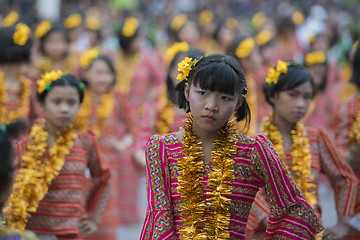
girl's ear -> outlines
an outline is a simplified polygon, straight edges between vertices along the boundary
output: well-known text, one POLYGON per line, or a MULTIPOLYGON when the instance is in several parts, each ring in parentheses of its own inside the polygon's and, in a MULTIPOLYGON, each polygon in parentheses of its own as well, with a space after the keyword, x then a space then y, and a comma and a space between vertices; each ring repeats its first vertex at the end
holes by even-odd
POLYGON ((186 82, 185 85, 184 90, 184 94, 187 101, 189 101, 189 92, 190 88, 188 82, 186 82))
POLYGON ((235 111, 241 107, 245 100, 245 98, 246 97, 242 96, 238 99, 237 105, 236 103, 235 111))

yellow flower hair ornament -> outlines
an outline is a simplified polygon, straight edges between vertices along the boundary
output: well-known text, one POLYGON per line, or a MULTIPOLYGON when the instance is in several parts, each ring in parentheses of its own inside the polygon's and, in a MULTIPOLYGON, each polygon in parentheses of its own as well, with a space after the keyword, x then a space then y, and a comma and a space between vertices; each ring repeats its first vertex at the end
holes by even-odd
POLYGON ((168 66, 172 60, 178 52, 184 52, 189 50, 189 44, 186 42, 175 42, 166 52, 164 58, 164 63, 168 66))
POLYGON ((83 53, 80 58, 80 64, 83 69, 87 69, 94 58, 98 57, 100 53, 100 52, 97 48, 93 48, 83 53))
POLYGON ((74 28, 78 26, 82 23, 82 18, 80 14, 73 14, 71 15, 65 19, 64 23, 64 27, 67 29, 71 29, 74 28))
POLYGON ((303 23, 304 21, 304 16, 301 12, 297 11, 295 11, 292 15, 292 21, 297 25, 299 25, 303 23))
POLYGON ((238 46, 235 51, 235 56, 239 58, 245 58, 249 56, 252 52, 255 46, 255 42, 253 38, 249 37, 240 42, 238 46))
POLYGON ((278 83, 279 76, 283 73, 287 73, 289 63, 279 60, 275 69, 273 68, 269 68, 268 73, 266 79, 265 78, 266 83, 270 84, 274 84, 274 85, 278 83))
POLYGON ((259 46, 263 46, 267 44, 268 42, 272 40, 272 36, 273 37, 271 32, 267 30, 263 30, 257 34, 255 38, 256 44, 259 46))
POLYGON ((178 71, 181 72, 183 72, 178 74, 177 79, 180 81, 184 80, 187 81, 188 79, 189 74, 192 69, 197 63, 198 62, 203 58, 201 57, 198 59, 196 59, 192 60, 192 58, 186 57, 185 58, 182 62, 181 61, 178 65, 178 71))
POLYGON ((213 13, 209 10, 205 10, 201 12, 198 19, 199 23, 201 26, 205 26, 211 22, 212 22, 213 18, 213 13))
POLYGON ((317 64, 321 64, 326 62, 326 56, 324 52, 320 51, 316 51, 314 52, 313 52, 306 54, 305 59, 305 65, 307 66, 311 66, 317 64))
POLYGON ((97 17, 87 17, 85 23, 85 25, 88 29, 93 30, 99 30, 101 26, 100 21, 97 17))
POLYGON ((38 94, 40 94, 44 92, 45 90, 49 90, 50 88, 50 84, 54 81, 58 80, 64 73, 60 70, 56 70, 58 71, 53 71, 43 74, 41 79, 37 81, 38 87, 38 94))
POLYGON ((238 21, 234 18, 230 17, 231 18, 227 18, 225 23, 228 28, 232 30, 233 30, 237 29, 239 25, 238 21))
POLYGON ((40 38, 47 34, 51 28, 52 26, 51 22, 48 20, 43 20, 37 27, 35 30, 35 33, 34 33, 36 37, 40 38))
POLYGON ((175 31, 177 31, 181 29, 181 28, 186 22, 188 18, 187 15, 183 14, 178 14, 180 15, 175 16, 173 20, 171 22, 171 29, 175 31))
POLYGON ((16 26, 16 27, 15 31, 13 35, 13 39, 14 43, 21 46, 25 45, 29 37, 30 32, 30 28, 25 24, 21 23, 18 23, 16 26))
POLYGON ((127 19, 126 17, 122 30, 122 35, 124 35, 126 37, 130 37, 134 36, 135 33, 139 26, 139 22, 136 18, 132 17, 128 17, 127 19))
POLYGON ((11 12, 3 19, 2 24, 3 27, 8 27, 14 25, 19 19, 19 14, 14 11, 11 12))
POLYGON ((259 13, 256 13, 253 17, 251 21, 251 24, 257 29, 258 29, 265 23, 266 19, 266 15, 262 12, 257 12, 259 13))

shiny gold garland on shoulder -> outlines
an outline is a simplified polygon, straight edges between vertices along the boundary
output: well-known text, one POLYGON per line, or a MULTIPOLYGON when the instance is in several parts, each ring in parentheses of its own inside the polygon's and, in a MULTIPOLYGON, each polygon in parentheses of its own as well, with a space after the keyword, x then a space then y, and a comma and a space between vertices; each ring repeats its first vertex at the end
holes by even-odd
POLYGON ((163 135, 169 133, 174 121, 174 104, 168 100, 166 86, 162 86, 159 100, 160 104, 160 109, 159 118, 156 124, 156 128, 159 135, 163 135))
MULTIPOLYGON (((114 98, 110 91, 109 93, 102 94, 100 98, 100 102, 96 108, 97 122, 91 127, 97 137, 101 136, 103 128, 104 128, 106 121, 111 115, 113 111, 114 105, 114 98)), ((80 131, 86 131, 89 127, 89 119, 91 118, 92 100, 90 93, 86 90, 84 95, 84 99, 76 118, 74 122, 74 128, 80 131)))
POLYGON ((357 116, 355 121, 352 126, 351 131, 349 135, 350 144, 351 143, 355 143, 360 144, 360 96, 359 94, 357 98, 358 102, 358 106, 357 116))
POLYGON ((213 141, 217 147, 212 149, 212 155, 213 165, 209 175, 207 196, 208 194, 209 198, 206 204, 203 197, 204 191, 201 181, 204 171, 204 156, 202 150, 202 145, 198 137, 194 135, 192 131, 193 117, 189 114, 184 128, 186 132, 184 138, 183 152, 184 156, 178 160, 179 182, 178 190, 180 194, 182 201, 180 208, 182 219, 182 226, 180 230, 181 239, 212 239, 230 239, 229 229, 231 213, 228 211, 231 207, 231 199, 225 196, 232 193, 232 189, 230 184, 234 178, 233 161, 232 156, 236 154, 237 148, 233 137, 234 132, 231 128, 233 125, 229 123, 220 131, 220 140, 213 141), (211 209, 211 213, 205 215, 205 209, 211 209))
POLYGON ((129 57, 122 54, 120 56, 118 62, 116 66, 117 76, 117 80, 115 88, 122 93, 126 94, 130 91, 132 78, 135 74, 136 68, 140 60, 141 55, 138 53, 133 56, 129 57))
POLYGON ((20 97, 18 101, 18 102, 20 106, 16 109, 12 111, 8 111, 8 110, 5 106, 8 102, 7 86, 4 80, 4 75, 3 71, 0 70, 0 122, 1 124, 8 123, 18 118, 24 117, 28 117, 27 116, 29 112, 30 94, 30 88, 31 82, 29 79, 22 75, 19 76, 20 86, 20 97))
MULTIPOLYGON (((317 203, 315 191, 310 191, 310 189, 314 187, 313 181, 314 177, 311 172, 311 162, 312 162, 310 150, 309 141, 307 136, 305 132, 305 126, 300 123, 296 123, 295 128, 291 130, 292 144, 292 150, 291 154, 292 160, 292 166, 290 171, 285 163, 287 170, 293 173, 292 175, 295 182, 302 192, 305 197, 312 207, 315 207, 317 203)), ((266 118, 263 122, 261 126, 261 130, 264 134, 273 144, 276 150, 279 154, 281 158, 285 161, 285 154, 283 148, 283 141, 282 136, 280 132, 276 126, 272 124, 273 120, 273 114, 271 114, 270 117, 266 118)))
MULTIPOLYGON (((53 69, 53 65, 52 61, 48 58, 46 58, 42 60, 39 67, 40 73, 43 74, 47 72, 50 72, 55 69, 53 69)), ((65 69, 60 69, 64 72, 72 73, 72 70, 73 62, 70 56, 68 56, 65 61, 64 68, 65 69)))

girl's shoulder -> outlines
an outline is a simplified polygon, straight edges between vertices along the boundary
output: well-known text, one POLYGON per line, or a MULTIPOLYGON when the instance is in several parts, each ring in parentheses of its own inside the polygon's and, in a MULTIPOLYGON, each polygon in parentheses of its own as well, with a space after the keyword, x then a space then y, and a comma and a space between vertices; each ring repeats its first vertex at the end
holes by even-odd
POLYGON ((163 135, 156 134, 150 137, 148 141, 148 145, 161 144, 168 145, 170 146, 176 144, 181 144, 181 139, 182 139, 181 135, 181 131, 177 132, 173 132, 163 135))
POLYGON ((94 132, 90 129, 86 131, 85 132, 76 130, 73 132, 77 134, 77 137, 74 142, 74 146, 82 147, 86 148, 91 147, 93 147, 94 143, 94 141, 95 143, 97 138, 94 132))

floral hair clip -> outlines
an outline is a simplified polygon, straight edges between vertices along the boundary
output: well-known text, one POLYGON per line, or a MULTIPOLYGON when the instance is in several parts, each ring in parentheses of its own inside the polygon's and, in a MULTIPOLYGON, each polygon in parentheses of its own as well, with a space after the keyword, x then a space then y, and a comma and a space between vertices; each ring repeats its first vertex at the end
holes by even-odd
POLYGON ((4 27, 8 27, 14 25, 19 19, 19 14, 17 12, 13 11, 9 13, 3 20, 1 25, 4 27))
POLYGON ((13 39, 15 44, 22 46, 25 45, 29 37, 30 32, 30 28, 25 24, 21 23, 19 23, 16 25, 16 29, 13 35, 13 39))
POLYGON ((211 22, 212 22, 213 18, 214 18, 213 13, 209 10, 204 10, 204 12, 203 10, 199 16, 198 21, 201 26, 205 26, 211 22))
POLYGON ((40 94, 44 92, 46 90, 50 90, 50 85, 52 82, 57 80, 63 76, 65 74, 60 70, 56 70, 58 71, 53 71, 43 74, 41 79, 37 81, 38 87, 38 93, 40 94))
POLYGON ((246 97, 246 95, 248 91, 248 86, 247 88, 246 84, 242 92, 242 95, 245 99, 246 97))
POLYGON ((308 53, 305 57, 305 65, 307 66, 311 66, 317 64, 321 64, 326 62, 326 55, 321 51, 316 51, 314 52, 308 53))
POLYGON ((186 22, 188 18, 187 15, 183 14, 177 14, 179 15, 175 16, 171 23, 171 29, 175 31, 178 31, 186 22))
POLYGON ((85 88, 85 84, 81 82, 80 82, 78 86, 80 88, 78 89, 82 89, 81 90, 85 88))
POLYGON ((279 60, 275 69, 273 68, 269 68, 268 73, 266 79, 265 78, 266 83, 270 84, 274 84, 274 85, 278 83, 279 76, 283 73, 287 73, 289 63, 279 60))
POLYGON ((189 74, 193 67, 201 60, 203 56, 202 56, 198 59, 196 59, 192 60, 192 58, 186 57, 185 58, 183 61, 178 64, 178 71, 183 73, 179 73, 177 77, 178 80, 180 81, 184 80, 187 81, 188 79, 189 74))
POLYGON ((253 38, 249 37, 240 42, 238 46, 235 51, 235 56, 239 58, 245 58, 249 56, 252 52, 253 51, 255 46, 255 42, 253 38))
POLYGON ((64 27, 67 29, 72 29, 78 26, 82 23, 82 18, 80 14, 73 14, 66 18, 66 19, 64 23, 64 27))
POLYGON ((85 25, 88 29, 93 30, 99 30, 101 26, 101 24, 99 18, 91 16, 92 17, 87 17, 85 21, 85 25))
POLYGON ((35 30, 35 33, 34 33, 36 37, 40 38, 44 36, 44 35, 48 33, 52 26, 51 22, 48 20, 43 20, 37 27, 35 30))
POLYGON ((263 30, 257 34, 255 38, 255 40, 258 46, 260 46, 260 47, 265 45, 269 42, 271 41, 272 37, 273 37, 271 32, 267 30, 263 30))
POLYGON ((93 48, 83 53, 80 58, 80 64, 83 69, 87 69, 89 66, 92 60, 99 56, 100 53, 98 49, 97 48, 93 48))
POLYGON ((122 34, 126 37, 130 37, 134 36, 135 33, 139 26, 139 22, 136 18, 132 17, 128 17, 127 19, 126 17, 122 30, 122 34))

